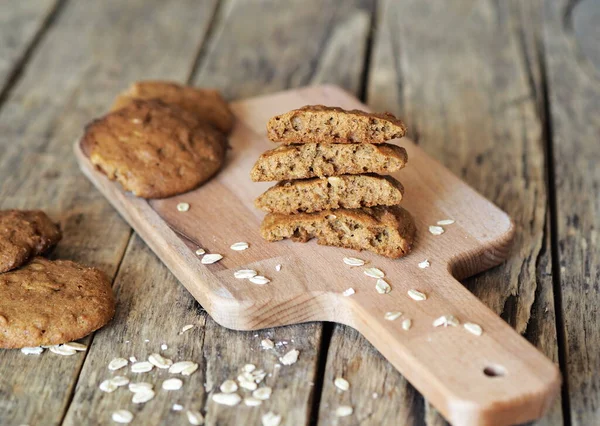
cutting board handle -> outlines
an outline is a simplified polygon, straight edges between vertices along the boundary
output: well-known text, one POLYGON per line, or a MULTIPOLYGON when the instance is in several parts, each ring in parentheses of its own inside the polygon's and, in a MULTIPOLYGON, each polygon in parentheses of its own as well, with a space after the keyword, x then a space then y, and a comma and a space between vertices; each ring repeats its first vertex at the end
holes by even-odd
POLYGON ((361 291, 350 297, 341 297, 339 301, 348 307, 347 322, 365 336, 420 392, 424 394, 453 425, 506 425, 522 423, 540 417, 551 405, 560 388, 560 373, 555 365, 481 302, 448 272, 427 268, 418 284, 396 283, 389 279, 393 289, 389 294, 380 294, 375 291, 361 291), (459 321, 459 325, 434 327, 433 321, 444 315, 452 315, 459 321), (411 287, 428 295, 425 301, 415 301, 406 293, 411 287), (478 324, 483 330, 481 335, 472 334, 463 326, 466 322, 478 324), (396 320, 385 319, 386 312, 403 312, 396 320), (409 330, 402 329, 404 319, 410 319, 412 324, 409 330))

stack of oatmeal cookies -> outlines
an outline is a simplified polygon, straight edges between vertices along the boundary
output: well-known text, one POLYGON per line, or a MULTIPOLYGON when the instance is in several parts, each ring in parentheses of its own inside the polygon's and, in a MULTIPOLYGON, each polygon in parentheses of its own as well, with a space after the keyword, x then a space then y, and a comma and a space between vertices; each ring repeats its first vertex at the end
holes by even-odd
POLYGON ((270 242, 288 238, 303 242, 316 237, 319 244, 373 251, 381 255, 394 258, 401 257, 410 251, 415 233, 414 222, 409 213, 398 205, 403 198, 404 188, 395 178, 387 175, 403 168, 407 162, 406 149, 385 142, 405 136, 405 124, 391 114, 374 114, 356 110, 348 111, 340 108, 315 105, 301 108, 271 118, 267 126, 269 140, 283 144, 261 155, 251 171, 251 178, 256 182, 281 181, 256 199, 256 206, 268 213, 261 226, 261 235, 270 242))

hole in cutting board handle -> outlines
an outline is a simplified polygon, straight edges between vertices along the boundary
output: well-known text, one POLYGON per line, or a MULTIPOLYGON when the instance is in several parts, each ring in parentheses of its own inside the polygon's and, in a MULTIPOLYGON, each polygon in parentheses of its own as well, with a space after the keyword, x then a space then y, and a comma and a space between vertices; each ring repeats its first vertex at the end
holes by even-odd
POLYGON ((491 378, 502 377, 506 374, 506 370, 503 366, 495 364, 494 364, 486 366, 483 370, 483 372, 486 376, 491 378))

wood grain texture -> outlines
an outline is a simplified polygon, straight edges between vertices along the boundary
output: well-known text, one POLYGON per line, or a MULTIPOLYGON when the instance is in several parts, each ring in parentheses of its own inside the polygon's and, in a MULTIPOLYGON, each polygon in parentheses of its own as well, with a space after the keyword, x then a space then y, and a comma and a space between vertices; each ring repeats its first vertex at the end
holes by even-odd
MULTIPOLYGON (((0 112, 0 145, 4 148, 0 160, 0 207, 42 208, 48 211, 51 217, 60 222, 64 236, 52 256, 94 265, 114 276, 130 236, 130 229, 110 206, 81 175, 75 164, 70 145, 90 119, 106 110, 116 92, 137 78, 156 77, 184 79, 189 72, 199 43, 211 15, 211 4, 205 1, 200 9, 195 1, 181 2, 177 8, 159 1, 151 3, 145 1, 127 2, 127 8, 121 1, 99 2, 71 2, 61 12, 33 55, 0 112)), ((68 405, 84 359, 84 353, 65 358, 48 352, 38 358, 27 357, 18 351, 0 351, 0 409, 3 424, 59 424, 68 405)))
MULTIPOLYGON (((544 165, 544 147, 542 138, 540 65, 537 58, 539 17, 538 4, 510 2, 497 3, 464 1, 451 3, 389 2, 380 3, 367 99, 372 108, 398 113, 409 125, 409 130, 425 150, 507 211, 517 224, 516 242, 511 256, 505 264, 467 282, 468 288, 549 356, 557 360, 551 268, 546 219, 547 205, 544 165)), ((353 381, 363 384, 371 380, 372 371, 385 371, 378 380, 401 380, 398 375, 383 368, 379 357, 373 356, 362 361, 368 368, 359 369, 353 381)), ((396 406, 401 418, 412 408, 406 405, 405 394, 411 391, 410 387, 391 400, 384 399, 377 402, 383 410, 396 406)), ((421 405, 410 398, 414 417, 431 425, 443 423, 434 410, 426 406, 424 420, 421 405)), ((557 402, 549 414, 539 424, 562 424, 561 403, 557 402)), ((344 359, 336 364, 336 358, 328 357, 328 369, 339 371, 344 359)), ((336 392, 328 393, 324 386, 323 401, 339 399, 336 392)), ((334 340, 337 334, 353 335, 343 327, 335 327, 334 340)), ((324 405, 320 415, 329 416, 324 405)), ((394 424, 394 418, 388 418, 389 424, 394 424)), ((366 420, 365 424, 377 424, 366 420)))
POLYGON ((450 276, 449 269, 459 276, 471 275, 500 263, 507 253, 513 233, 512 225, 504 213, 463 184, 409 141, 404 141, 412 166, 401 173, 404 184, 420 195, 403 203, 414 216, 419 232, 418 243, 409 257, 398 259, 385 259, 369 253, 360 254, 371 265, 382 268, 396 290, 385 297, 374 292, 372 279, 366 279, 360 270, 351 270, 340 261, 344 255, 352 255, 352 251, 310 244, 268 243, 260 238, 258 230, 262 215, 252 205, 266 184, 252 183, 247 176, 257 156, 272 145, 266 138, 264 124, 270 116, 307 104, 338 105, 348 109, 367 108, 347 94, 331 85, 281 93, 231 104, 238 121, 230 139, 231 150, 225 170, 200 188, 175 197, 147 202, 122 192, 119 187, 95 169, 76 144, 76 152, 83 171, 218 323, 234 329, 256 329, 310 321, 333 321, 348 324, 357 329, 453 422, 466 425, 503 425, 519 423, 539 417, 558 392, 559 378, 554 366, 450 276), (486 333, 477 338, 461 328, 435 329, 431 324, 439 315, 450 315, 482 325, 486 333), (234 278, 233 271, 240 269, 254 269, 272 278, 272 284, 260 286, 234 278), (435 236, 426 231, 428 225, 445 216, 457 220, 443 236, 435 236), (401 331, 400 322, 385 321, 384 313, 398 309, 414 322, 408 334, 401 331), (202 265, 194 250, 199 246, 225 257, 213 266, 202 265), (418 304, 405 295, 410 288, 417 288, 428 295, 427 301, 418 304), (235 253, 228 247, 242 237, 251 244, 251 249, 235 253), (501 369, 501 378, 487 378, 484 369, 501 369), (358 293, 349 298, 342 295, 350 281, 358 293), (431 259, 431 267, 423 271, 416 266, 421 259, 431 259), (176 207, 181 201, 191 204, 189 212, 179 213, 176 207), (282 271, 269 274, 278 262, 283 265, 282 271), (444 362, 439 362, 439 354, 444 353, 444 362))
POLYGON ((48 21, 58 8, 60 0, 24 0, 16 2, 0 2, 0 94, 4 93, 8 88, 12 79, 16 78, 28 54, 34 47, 36 41, 44 31, 48 21))
POLYGON ((592 18, 600 16, 600 3, 591 1, 570 2, 566 1, 546 1, 544 11, 544 37, 549 97, 554 168, 553 183, 556 188, 556 246, 560 268, 559 286, 562 296, 563 322, 566 344, 565 350, 571 422, 575 425, 596 424, 600 415, 600 377, 598 373, 600 362, 600 329, 598 325, 598 308, 600 300, 600 173, 598 166, 600 159, 600 122, 596 113, 600 108, 600 63, 598 53, 598 20, 592 18))

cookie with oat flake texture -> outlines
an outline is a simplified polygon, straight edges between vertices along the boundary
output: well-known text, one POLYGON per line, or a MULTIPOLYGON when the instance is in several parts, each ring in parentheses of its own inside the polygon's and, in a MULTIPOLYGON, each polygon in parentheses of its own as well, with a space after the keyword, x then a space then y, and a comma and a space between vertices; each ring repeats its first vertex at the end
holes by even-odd
POLYGON ((267 124, 267 135, 272 142, 282 142, 286 144, 299 143, 383 143, 389 140, 403 137, 406 133, 406 127, 403 122, 390 113, 373 113, 357 110, 347 110, 337 107, 331 107, 320 105, 308 105, 299 109, 293 110, 283 114, 272 117, 267 124))
POLYGON ((8 271, 18 267, 34 256, 42 254, 50 248, 58 243, 62 236, 59 227, 42 211, 8 210, 0 211, 0 273, 8 271))
POLYGON ((415 224, 411 215, 404 209, 398 206, 377 206, 372 208, 327 210, 315 213, 304 213, 289 215, 270 213, 265 217, 261 226, 261 236, 268 241, 277 241, 287 238, 297 242, 306 242, 313 238, 317 239, 318 244, 360 250, 367 250, 391 258, 399 258, 409 253, 412 249, 416 232, 415 224))
POLYGON ((81 141, 81 148, 95 166, 107 175, 109 179, 118 181, 124 189, 142 198, 163 198, 183 193, 193 189, 213 176, 221 167, 224 160, 226 145, 225 137, 211 126, 206 125, 194 114, 158 100, 142 101, 135 100, 125 107, 107 115, 89 124, 81 141))
POLYGON ((134 100, 143 100, 158 99, 168 104, 175 105, 194 114, 211 125, 224 134, 230 134, 234 124, 234 116, 227 103, 216 89, 200 88, 185 86, 169 81, 141 81, 135 83, 126 91, 122 93, 116 98, 111 110, 115 111, 128 105, 134 100))
POLYGON ((21 268, 0 275, 0 348, 15 348, 62 344, 81 338, 105 325, 115 314, 115 303, 110 281, 106 275, 98 269, 84 266, 70 261, 52 261, 41 257, 37 257, 21 268))

